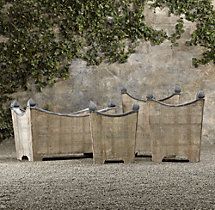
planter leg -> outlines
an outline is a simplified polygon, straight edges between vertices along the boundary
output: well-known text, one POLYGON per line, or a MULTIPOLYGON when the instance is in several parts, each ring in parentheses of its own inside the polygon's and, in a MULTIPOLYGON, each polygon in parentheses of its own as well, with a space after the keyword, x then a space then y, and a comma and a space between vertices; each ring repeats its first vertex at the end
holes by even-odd
POLYGON ((194 153, 190 154, 188 156, 189 161, 192 162, 199 162, 200 160, 199 155, 194 153))
POLYGON ((157 163, 161 163, 163 159, 163 155, 157 154, 152 154, 152 161, 157 163))
POLYGON ((94 156, 93 161, 93 163, 98 164, 104 164, 104 160, 101 158, 95 158, 94 156))

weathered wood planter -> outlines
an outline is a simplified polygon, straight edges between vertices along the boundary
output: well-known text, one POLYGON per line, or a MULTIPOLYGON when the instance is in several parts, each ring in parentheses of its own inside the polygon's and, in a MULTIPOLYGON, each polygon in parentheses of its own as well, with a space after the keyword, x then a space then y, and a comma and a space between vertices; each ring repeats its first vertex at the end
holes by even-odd
POLYGON ((139 106, 134 104, 132 111, 121 114, 111 114, 101 113, 97 112, 95 106, 90 106, 90 112, 91 110, 90 116, 91 128, 93 143, 93 155, 94 163, 103 163, 106 161, 110 161, 115 160, 120 161, 124 161, 124 163, 129 163, 134 161, 135 155, 135 143, 136 135, 137 121, 139 106))
POLYGON ((155 162, 162 162, 163 158, 171 155, 176 156, 183 156, 187 157, 190 162, 196 162, 200 161, 200 150, 201 146, 202 126, 203 117, 204 101, 204 96, 203 92, 198 92, 197 99, 191 102, 183 104, 175 105, 168 104, 161 102, 157 101, 153 99, 149 102, 150 108, 149 119, 151 132, 152 146, 152 160, 155 162))
MULTIPOLYGON (((25 158, 30 161, 41 160, 45 157, 50 157, 60 155, 65 155, 81 153, 92 153, 92 143, 90 129, 90 121, 89 110, 84 109, 84 110, 77 112, 79 113, 66 114, 51 112, 37 107, 35 103, 29 100, 26 110, 21 110, 17 102, 13 102, 11 105, 11 109, 13 124, 17 157, 17 159, 21 160, 25 158)), ((111 111, 112 113, 113 107, 107 108, 100 111, 104 112, 111 111)))
MULTIPOLYGON (((128 93, 126 89, 122 89, 121 93, 122 95, 122 104, 123 112, 126 112, 130 110, 130 108, 134 103, 139 104, 140 107, 138 115, 137 138, 136 136, 136 148, 135 150, 136 154, 141 155, 145 155, 150 156, 151 154, 151 146, 152 142, 150 137, 149 116, 149 104, 146 100, 137 98, 128 93)), ((176 86, 174 92, 174 93, 169 96, 159 100, 159 101, 169 103, 178 104, 181 90, 179 86, 176 86)))

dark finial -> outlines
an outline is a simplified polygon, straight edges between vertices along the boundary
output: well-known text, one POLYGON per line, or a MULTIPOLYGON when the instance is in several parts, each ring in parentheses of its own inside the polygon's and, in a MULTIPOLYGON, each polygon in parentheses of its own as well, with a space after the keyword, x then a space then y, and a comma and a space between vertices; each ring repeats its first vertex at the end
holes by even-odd
POLYGON ((137 104, 133 104, 132 109, 132 110, 137 112, 139 109, 139 105, 137 104))
POLYGON ((27 106, 30 107, 35 107, 37 105, 35 101, 34 103, 34 100, 30 98, 27 103, 27 106))
POLYGON ((116 107, 116 105, 111 99, 108 103, 108 107, 111 108, 116 107))
POLYGON ((152 94, 147 94, 146 98, 147 100, 151 100, 155 99, 154 95, 152 94))
POLYGON ((97 105, 92 101, 90 101, 89 106, 89 111, 91 112, 95 112, 97 109, 97 105))
POLYGON ((127 90, 124 86, 121 90, 121 94, 126 94, 127 92, 127 90))
POLYGON ((175 90, 174 88, 175 94, 180 94, 181 92, 181 87, 179 85, 175 85, 175 90))
POLYGON ((20 106, 21 105, 17 102, 19 101, 13 100, 10 105, 11 108, 19 108, 20 106))
POLYGON ((200 90, 197 94, 196 98, 198 99, 202 99, 205 98, 205 94, 204 91, 200 90))

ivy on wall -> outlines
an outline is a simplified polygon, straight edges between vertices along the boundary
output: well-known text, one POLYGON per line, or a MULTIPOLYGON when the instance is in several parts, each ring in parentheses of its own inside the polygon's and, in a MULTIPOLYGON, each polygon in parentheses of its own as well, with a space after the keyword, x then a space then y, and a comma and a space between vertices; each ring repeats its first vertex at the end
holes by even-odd
MULTIPOLYGON (((155 0, 152 5, 152 7, 161 7, 159 8, 168 7, 169 9, 169 14, 181 15, 185 15, 185 19, 189 21, 196 22, 197 29, 193 32, 191 36, 192 36, 191 40, 187 41, 187 45, 198 45, 206 48, 204 53, 203 53, 201 58, 193 58, 193 63, 195 67, 197 67, 202 64, 206 64, 212 61, 215 64, 215 10, 214 10, 210 0, 186 0, 182 1, 178 0, 155 0)), ((176 34, 180 34, 180 32, 183 32, 183 27, 180 27, 176 34)))
POLYGON ((6 96, 0 96, 0 142, 3 139, 7 138, 11 136, 12 136, 12 127, 11 116, 10 112, 8 108, 8 104, 9 104, 11 100, 12 99, 6 96))
MULTIPOLYGON (((134 51, 137 40, 142 39, 149 41, 153 44, 161 44, 165 39, 169 39, 174 44, 184 31, 182 18, 177 21, 175 33, 169 38, 164 31, 155 30, 149 26, 144 21, 144 6, 147 0, 93 0, 89 1, 81 0, 57 0, 0 0, 0 37, 6 38, 6 41, 0 41, 0 87, 1 97, 0 104, 1 108, 0 115, 0 128, 5 131, 0 137, 5 135, 11 132, 11 127, 8 125, 10 120, 6 120, 9 115, 9 109, 6 110, 4 103, 9 104, 8 95, 22 89, 26 89, 28 80, 32 78, 36 85, 39 89, 52 84, 59 78, 67 78, 68 74, 68 67, 72 58, 81 58, 87 61, 89 65, 97 65, 103 62, 125 62, 129 55, 134 51)), ((206 50, 201 59, 194 59, 194 65, 205 64, 214 60, 214 44, 215 38, 214 31, 214 12, 209 0, 187 0, 183 1, 175 0, 155 0, 152 5, 154 7, 168 7, 170 12, 177 15, 184 14, 187 20, 193 21, 197 22, 197 29, 192 35, 192 39, 186 44, 204 46, 206 50)))

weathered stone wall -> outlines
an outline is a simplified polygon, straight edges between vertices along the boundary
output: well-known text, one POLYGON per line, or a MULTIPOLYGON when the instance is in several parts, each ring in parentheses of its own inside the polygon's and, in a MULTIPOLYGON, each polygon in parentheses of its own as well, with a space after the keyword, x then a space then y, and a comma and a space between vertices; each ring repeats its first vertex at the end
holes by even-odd
MULTIPOLYGON (((115 63, 113 64, 102 64, 95 67, 87 66, 85 61, 79 60, 73 60, 70 69, 70 78, 65 81, 58 81, 52 88, 46 88, 40 93, 36 92, 33 85, 29 85, 32 90, 24 93, 17 93, 15 97, 24 101, 31 96, 41 107, 47 107, 54 111, 59 111, 66 112, 75 111, 88 106, 90 100, 97 102, 97 104, 102 106, 106 105, 107 101, 111 99, 120 105, 120 88, 127 87, 128 91, 136 96, 141 97, 145 96, 149 92, 160 98, 170 94, 174 88, 175 84, 179 84, 182 88, 182 101, 188 101, 194 99, 197 91, 201 89, 205 91, 206 99, 203 132, 204 130, 203 141, 205 143, 215 144, 215 69, 213 64, 209 64, 195 69, 192 65, 192 58, 200 55, 203 49, 199 47, 191 47, 185 46, 185 41, 189 39, 192 32, 195 28, 195 24, 185 21, 185 32, 179 41, 179 46, 173 47, 169 41, 166 41, 162 44, 158 46, 153 46, 148 42, 140 41, 135 53, 131 55, 126 63, 122 64, 115 63)), ((157 9, 155 14, 152 10, 146 8, 146 21, 152 26, 157 29, 164 29, 170 36, 174 31, 174 27, 178 18, 172 15, 168 17, 166 9, 161 10, 157 9)))

